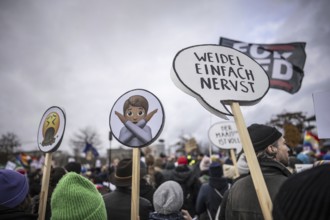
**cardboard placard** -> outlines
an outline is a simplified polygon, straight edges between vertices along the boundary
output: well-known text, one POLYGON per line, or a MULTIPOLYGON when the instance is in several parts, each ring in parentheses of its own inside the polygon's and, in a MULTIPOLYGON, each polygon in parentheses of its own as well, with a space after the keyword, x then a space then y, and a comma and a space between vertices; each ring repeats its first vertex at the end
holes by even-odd
POLYGON ((271 211, 272 209, 272 203, 255 154, 245 123, 243 116, 240 110, 240 105, 252 105, 257 103, 265 96, 269 89, 269 78, 265 71, 256 61, 242 53, 234 49, 217 45, 198 45, 182 49, 176 55, 173 61, 173 67, 171 73, 172 80, 181 90, 196 98, 208 111, 222 118, 227 119, 227 116, 234 116, 235 121, 240 137, 246 157, 263 215, 265 219, 272 219, 271 211), (232 110, 233 114, 229 111, 225 105, 230 105, 232 110))
POLYGON ((133 148, 132 171, 131 219, 137 219, 139 215, 139 205, 140 173, 140 148, 147 146, 156 140, 160 135, 164 125, 165 116, 162 104, 156 96, 147 90, 140 89, 136 89, 127 92, 124 94, 116 101, 111 110, 109 120, 110 129, 112 136, 125 146, 133 148))
POLYGON ((120 97, 114 104, 110 113, 110 120, 109 118, 110 129, 114 137, 122 144, 128 147, 137 148, 148 146, 158 138, 164 126, 165 114, 161 103, 157 97, 149 91, 141 89, 136 89, 127 92, 120 97))
POLYGON ((39 149, 43 152, 47 153, 56 151, 59 147, 60 145, 65 131, 66 119, 64 111, 60 107, 54 106, 46 110, 46 111, 43 116, 39 125, 38 136, 37 138, 38 144, 39 149))
POLYGON ((330 93, 330 89, 329 91, 325 91, 321 92, 313 93, 313 97, 314 105, 316 120, 318 137, 323 139, 330 138, 330 119, 329 114, 330 106, 329 101, 330 93))
POLYGON ((213 145, 214 145, 222 149, 236 149, 237 154, 238 153, 242 150, 242 146, 239 135, 236 125, 234 121, 222 121, 224 122, 219 122, 212 125, 209 130, 208 135, 209 139, 213 145))
POLYGON ((195 98, 210 112, 222 118, 227 119, 226 115, 232 115, 225 105, 227 105, 234 101, 238 102, 241 105, 253 105, 260 101, 269 90, 269 78, 265 71, 256 61, 242 53, 232 48, 216 45, 197 45, 182 49, 177 53, 173 61, 171 76, 174 83, 182 90, 195 98))
POLYGON ((39 207, 38 211, 39 213, 38 220, 44 220, 45 218, 46 206, 47 202, 48 190, 50 174, 52 162, 52 152, 56 151, 60 146, 64 134, 66 122, 65 112, 59 107, 53 106, 46 110, 42 117, 41 121, 39 125, 37 141, 38 141, 38 146, 41 151, 46 153, 44 164, 42 168, 43 172, 42 180, 42 184, 39 199, 39 207))

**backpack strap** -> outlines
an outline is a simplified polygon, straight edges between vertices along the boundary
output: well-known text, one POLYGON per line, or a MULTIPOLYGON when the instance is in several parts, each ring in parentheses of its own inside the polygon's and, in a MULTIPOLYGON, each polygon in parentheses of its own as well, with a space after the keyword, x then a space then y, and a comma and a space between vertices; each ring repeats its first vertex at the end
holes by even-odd
MULTIPOLYGON (((220 219, 219 218, 221 208, 221 204, 220 204, 217 210, 216 215, 214 220, 220 219)), ((217 194, 221 197, 222 200, 223 198, 223 196, 217 189, 213 188, 217 194)), ((208 217, 209 215, 210 220, 212 220, 212 217, 210 212, 207 208, 208 217)), ((232 185, 228 183, 228 187, 227 190, 229 190, 231 186, 232 185)))

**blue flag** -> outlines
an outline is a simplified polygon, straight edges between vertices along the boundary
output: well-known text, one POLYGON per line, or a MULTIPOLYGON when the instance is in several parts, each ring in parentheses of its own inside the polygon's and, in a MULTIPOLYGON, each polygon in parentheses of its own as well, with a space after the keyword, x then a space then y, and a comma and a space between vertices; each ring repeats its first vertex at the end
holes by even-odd
POLYGON ((96 148, 95 147, 94 148, 92 144, 88 143, 86 143, 86 145, 83 151, 84 153, 88 153, 86 152, 91 151, 93 153, 94 157, 98 157, 99 155, 99 154, 96 148))

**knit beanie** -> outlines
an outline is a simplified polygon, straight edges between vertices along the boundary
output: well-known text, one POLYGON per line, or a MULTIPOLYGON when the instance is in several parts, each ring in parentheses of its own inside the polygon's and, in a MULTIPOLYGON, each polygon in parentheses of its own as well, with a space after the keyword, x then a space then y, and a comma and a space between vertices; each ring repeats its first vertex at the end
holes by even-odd
POLYGON ((211 162, 210 158, 206 156, 204 156, 201 161, 200 164, 200 170, 202 171, 209 170, 209 169, 211 162))
POLYGON ((16 171, 4 169, 0 169, 0 205, 9 208, 13 208, 19 205, 23 202, 27 195, 29 191, 29 187, 28 182, 26 177, 20 173, 16 172, 16 171))
POLYGON ((51 210, 52 214, 51 219, 54 220, 58 219, 61 220, 96 219, 107 219, 106 209, 105 206, 104 201, 101 195, 97 190, 93 183, 86 178, 74 172, 69 172, 61 178, 54 191, 51 198, 51 210))
POLYGON ((276 128, 265 125, 257 124, 252 124, 247 128, 251 139, 251 141, 256 152, 262 151, 279 139, 282 135, 276 128))
POLYGON ((250 172, 246 158, 244 153, 240 155, 237 162, 237 168, 240 175, 248 174, 250 172))
POLYGON ((214 162, 210 165, 209 172, 210 177, 222 177, 223 175, 223 169, 221 164, 217 162, 214 162))
POLYGON ((184 156, 180 156, 177 160, 177 164, 180 165, 187 165, 188 163, 188 159, 184 156))
POLYGON ((329 188, 330 182, 330 164, 324 164, 301 172, 290 177, 283 183, 274 201, 273 214, 273 220, 309 220, 313 219, 322 220, 327 220, 330 216, 330 210, 329 206, 330 202, 330 192, 329 188))
POLYGON ((166 181, 160 185, 154 193, 153 198, 153 204, 156 212, 162 214, 166 215, 177 212, 180 210, 183 204, 183 192, 181 187, 177 182, 173 181, 166 181))
POLYGON ((304 164, 310 164, 311 163, 309 159, 308 155, 306 155, 306 154, 302 152, 297 155, 297 159, 303 163, 304 164))
POLYGON ((81 164, 77 162, 69 162, 65 167, 65 168, 67 171, 68 172, 74 172, 78 174, 82 173, 81 172, 81 164))

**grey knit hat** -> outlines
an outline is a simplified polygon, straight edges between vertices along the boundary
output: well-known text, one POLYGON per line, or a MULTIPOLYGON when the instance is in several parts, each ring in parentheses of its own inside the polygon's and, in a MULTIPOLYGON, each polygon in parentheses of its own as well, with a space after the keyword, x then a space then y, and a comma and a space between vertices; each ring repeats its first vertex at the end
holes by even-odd
POLYGON ((153 202, 155 210, 158 213, 166 215, 173 213, 174 213, 180 210, 183 204, 183 192, 181 187, 177 182, 173 181, 166 181, 158 187, 154 194, 153 198, 153 202))
POLYGON ((241 154, 237 162, 237 165, 238 171, 240 175, 247 174, 250 172, 249 169, 247 161, 244 153, 242 154, 241 154))

